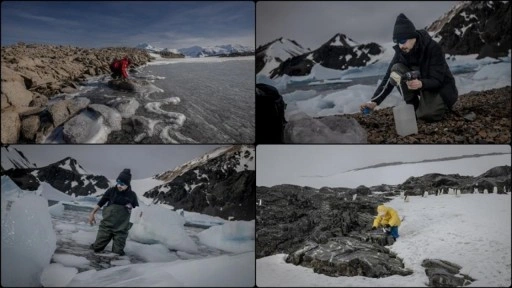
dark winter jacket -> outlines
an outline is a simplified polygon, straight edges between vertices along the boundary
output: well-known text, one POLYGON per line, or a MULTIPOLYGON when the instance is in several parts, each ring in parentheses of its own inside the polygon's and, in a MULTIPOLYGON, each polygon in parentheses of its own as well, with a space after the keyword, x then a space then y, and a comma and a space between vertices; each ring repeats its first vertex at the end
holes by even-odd
POLYGON ((133 208, 139 205, 136 194, 132 191, 130 185, 125 191, 119 191, 117 187, 115 186, 106 190, 106 191, 100 200, 97 204, 100 208, 108 202, 108 205, 115 204, 126 206, 129 202, 133 208))
POLYGON ((398 45, 393 46, 395 54, 388 68, 383 80, 373 95, 371 100, 379 104, 387 97, 394 87, 389 81, 392 66, 397 63, 401 63, 409 67, 413 64, 419 64, 422 84, 422 90, 427 90, 435 93, 439 93, 446 105, 451 109, 458 97, 458 92, 455 85, 455 81, 446 61, 440 45, 432 39, 428 33, 424 30, 417 30, 417 40, 414 49, 419 49, 418 54, 419 59, 417 63, 410 63, 407 58, 400 49, 398 45))

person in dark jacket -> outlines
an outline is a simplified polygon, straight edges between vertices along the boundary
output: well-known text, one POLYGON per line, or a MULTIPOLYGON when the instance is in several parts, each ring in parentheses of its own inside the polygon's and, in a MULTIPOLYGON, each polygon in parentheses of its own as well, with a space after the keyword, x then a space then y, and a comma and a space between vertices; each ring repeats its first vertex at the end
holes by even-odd
POLYGON ((126 70, 131 63, 131 61, 126 55, 122 60, 114 59, 112 63, 110 65, 111 73, 112 71, 111 77, 114 79, 122 78, 123 79, 127 79, 128 75, 126 70))
POLYGON ((110 188, 106 191, 89 216, 89 222, 92 226, 96 222, 95 213, 108 202, 107 206, 102 211, 103 218, 100 224, 96 240, 90 247, 96 252, 103 251, 110 241, 113 240, 112 251, 120 255, 124 255, 124 249, 129 230, 133 224, 129 222, 130 218, 131 210, 139 205, 136 194, 132 191, 130 186, 131 178, 130 169, 124 169, 119 175, 116 181, 116 186, 110 188))
POLYGON ((454 78, 445 59, 444 54, 439 44, 431 38, 426 30, 416 30, 413 24, 404 14, 399 14, 396 20, 393 33, 393 41, 398 44, 393 47, 395 54, 382 81, 378 87, 370 101, 361 105, 361 110, 368 108, 372 110, 388 96, 395 86, 408 104, 414 105, 417 118, 432 122, 441 120, 446 112, 450 110, 457 100, 458 94, 454 78), (407 81, 406 72, 419 71, 419 78, 407 81))

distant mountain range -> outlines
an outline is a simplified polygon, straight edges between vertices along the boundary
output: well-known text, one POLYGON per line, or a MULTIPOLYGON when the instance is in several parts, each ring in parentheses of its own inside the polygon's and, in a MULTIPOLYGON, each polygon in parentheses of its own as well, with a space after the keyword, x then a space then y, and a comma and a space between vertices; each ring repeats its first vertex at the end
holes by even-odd
MULTIPOLYGON (((441 17, 425 28, 430 34, 441 46, 446 54, 459 55, 478 54, 477 59, 488 57, 496 58, 506 56, 511 48, 511 15, 510 1, 461 1, 441 17)), ((306 49, 297 42, 282 37, 260 46, 256 50, 256 73, 260 76, 264 76, 273 79, 284 75, 295 76, 303 76, 310 75, 313 67, 317 64, 330 69, 345 70, 354 67, 364 67, 382 61, 387 61, 391 59, 384 59, 384 48, 379 44, 372 42, 363 44, 358 43, 342 33, 337 33, 321 46, 314 50, 306 49)), ((391 43, 383 43, 384 46, 391 43)))
POLYGON ((255 50, 251 47, 235 44, 220 45, 214 46, 194 46, 186 48, 175 49, 154 47, 153 45, 147 43, 143 43, 136 46, 136 48, 144 49, 148 51, 148 52, 157 53, 167 52, 168 53, 180 54, 187 57, 191 57, 195 58, 199 57, 222 56, 228 56, 253 55, 255 50))
MULTIPOLYGON (((137 183, 138 188, 133 190, 140 197, 144 197, 155 203, 160 203, 170 205, 178 209, 238 220, 252 220, 255 216, 255 191, 256 187, 255 150, 254 146, 239 145, 218 148, 171 170, 165 171, 147 179, 133 179, 132 184, 137 183)), ((42 167, 36 167, 18 150, 11 147, 2 147, 2 175, 7 175, 23 190, 37 190, 45 182, 49 184, 54 188, 68 195, 85 196, 100 196, 109 187, 114 184, 103 175, 94 175, 89 173, 73 158, 67 157, 55 163, 42 167)))

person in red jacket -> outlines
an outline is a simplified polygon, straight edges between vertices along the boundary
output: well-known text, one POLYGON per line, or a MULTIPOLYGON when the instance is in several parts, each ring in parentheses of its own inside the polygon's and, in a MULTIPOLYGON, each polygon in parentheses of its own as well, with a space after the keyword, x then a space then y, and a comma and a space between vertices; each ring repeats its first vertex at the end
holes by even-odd
POLYGON ((112 72, 112 78, 115 79, 121 78, 125 79, 129 78, 126 70, 127 68, 131 63, 130 59, 126 56, 123 59, 119 60, 117 58, 110 64, 110 68, 112 72))

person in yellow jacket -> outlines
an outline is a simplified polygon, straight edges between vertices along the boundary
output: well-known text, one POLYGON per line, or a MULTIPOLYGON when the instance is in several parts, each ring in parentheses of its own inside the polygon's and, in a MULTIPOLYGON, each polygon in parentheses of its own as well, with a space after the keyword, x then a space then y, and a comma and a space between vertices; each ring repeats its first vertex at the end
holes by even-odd
POLYGON ((399 237, 398 230, 398 226, 400 226, 401 222, 397 211, 392 208, 380 204, 377 208, 378 215, 376 217, 373 223, 372 230, 374 230, 381 226, 386 228, 390 228, 388 234, 393 236, 394 240, 399 237))

